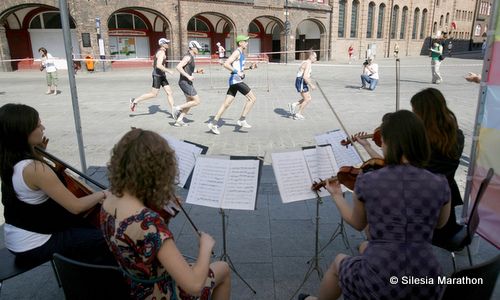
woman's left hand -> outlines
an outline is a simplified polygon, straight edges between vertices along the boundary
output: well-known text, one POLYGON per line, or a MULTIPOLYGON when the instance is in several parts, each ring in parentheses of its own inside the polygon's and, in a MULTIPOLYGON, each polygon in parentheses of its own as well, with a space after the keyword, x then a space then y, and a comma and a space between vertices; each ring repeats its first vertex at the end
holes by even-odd
POLYGON ((36 145, 44 150, 46 150, 49 140, 49 139, 44 136, 42 139, 42 141, 40 144, 36 145))
POLYGON ((342 191, 340 182, 336 179, 328 179, 326 183, 325 187, 332 196, 339 195, 339 194, 342 195, 342 191))

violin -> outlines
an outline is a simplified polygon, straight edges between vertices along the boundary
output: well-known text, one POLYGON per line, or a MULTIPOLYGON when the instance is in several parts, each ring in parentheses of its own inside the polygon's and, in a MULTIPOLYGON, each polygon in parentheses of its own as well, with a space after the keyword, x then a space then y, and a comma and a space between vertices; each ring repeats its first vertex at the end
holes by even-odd
POLYGON ((320 189, 325 187, 329 180, 338 180, 340 184, 345 185, 349 190, 354 190, 356 179, 359 174, 368 172, 379 169, 385 166, 384 160, 380 158, 372 158, 363 163, 360 167, 346 166, 342 166, 339 170, 336 176, 334 176, 326 180, 321 180, 313 183, 311 189, 315 191, 319 191, 320 189))
POLYGON ((372 140, 377 146, 381 147, 382 145, 381 135, 381 131, 380 127, 377 127, 372 134, 358 134, 350 138, 345 139, 340 142, 342 146, 348 147, 354 141, 352 141, 354 137, 362 139, 367 139, 372 138, 372 140))

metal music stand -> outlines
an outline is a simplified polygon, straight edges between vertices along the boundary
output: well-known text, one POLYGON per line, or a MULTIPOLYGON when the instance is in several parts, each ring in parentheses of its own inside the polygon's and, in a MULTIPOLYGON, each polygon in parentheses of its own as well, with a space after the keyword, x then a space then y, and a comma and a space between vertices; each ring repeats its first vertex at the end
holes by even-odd
POLYGON ((316 195, 316 215, 315 220, 316 218, 315 235, 315 251, 314 256, 306 263, 309 264, 309 268, 305 275, 303 280, 297 289, 293 294, 289 300, 292 300, 294 297, 300 290, 313 272, 316 271, 320 280, 320 282, 323 277, 323 273, 319 264, 320 257, 319 256, 320 253, 319 248, 319 222, 320 218, 319 213, 319 206, 322 201, 321 197, 319 196, 318 191, 315 191, 316 195))
POLYGON ((395 63, 396 69, 396 111, 398 111, 400 107, 400 61, 399 57, 396 57, 395 63))
POLYGON ((319 251, 320 253, 324 251, 336 238, 340 236, 346 248, 350 250, 351 254, 354 255, 354 254, 351 247, 350 246, 345 227, 343 218, 340 215, 340 221, 337 226, 329 240, 319 251))
POLYGON ((222 253, 219 258, 222 262, 223 261, 227 262, 230 268, 248 287, 255 295, 256 291, 250 286, 248 282, 243 279, 241 275, 236 271, 235 267, 230 258, 229 254, 227 253, 226 240, 226 233, 227 229, 226 224, 226 215, 224 209, 220 208, 220 213, 222 218, 222 222, 223 244, 223 249, 222 253))

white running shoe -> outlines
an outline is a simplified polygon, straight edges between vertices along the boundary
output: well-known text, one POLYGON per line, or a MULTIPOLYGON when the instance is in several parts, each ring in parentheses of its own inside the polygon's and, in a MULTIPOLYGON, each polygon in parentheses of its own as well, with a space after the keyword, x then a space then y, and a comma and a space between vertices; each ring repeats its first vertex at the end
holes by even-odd
POLYGON ((291 115, 294 115, 295 113, 297 104, 295 103, 288 103, 288 110, 291 115))
POLYGON ((138 104, 134 102, 135 98, 130 98, 130 102, 129 107, 132 112, 134 112, 137 105, 138 104))
POLYGON ((177 120, 180 114, 181 113, 180 108, 179 106, 174 106, 172 112, 172 116, 174 120, 177 120))
POLYGON ((181 120, 180 121, 176 121, 174 124, 174 126, 179 127, 184 127, 189 125, 181 120))
POLYGON ((238 126, 245 128, 251 128, 252 126, 245 121, 247 120, 238 120, 237 123, 238 126))
POLYGON ((304 116, 299 113, 297 113, 294 115, 294 119, 297 120, 304 120, 305 118, 304 116))
POLYGON ((216 124, 212 124, 211 122, 207 124, 208 128, 212 131, 211 132, 217 135, 221 134, 220 133, 219 129, 218 131, 218 126, 216 124))

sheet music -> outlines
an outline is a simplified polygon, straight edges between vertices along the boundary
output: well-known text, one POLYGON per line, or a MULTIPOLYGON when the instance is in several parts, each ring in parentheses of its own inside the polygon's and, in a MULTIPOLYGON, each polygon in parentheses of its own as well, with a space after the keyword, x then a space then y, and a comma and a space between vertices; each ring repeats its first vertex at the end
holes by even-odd
POLYGON ((200 205, 217 208, 231 209, 254 210, 257 196, 259 171, 260 167, 259 160, 254 159, 238 160, 230 160, 228 156, 222 157, 212 157, 200 156, 197 161, 193 174, 191 185, 186 202, 192 204, 200 205))
POLYGON ((345 147, 340 144, 341 140, 346 139, 347 135, 341 130, 335 130, 319 135, 315 136, 316 144, 330 144, 338 167, 347 166, 355 166, 360 164, 363 162, 361 158, 355 150, 353 146, 345 147))
POLYGON ((255 210, 255 203, 257 196, 257 190, 259 171, 259 160, 230 160, 230 166, 226 181, 226 186, 224 194, 224 198, 221 207, 225 209, 232 209, 255 210))
POLYGON ((200 156, 197 161, 193 174, 193 176, 186 203, 201 205, 211 207, 219 208, 224 195, 225 182, 230 165, 229 156, 227 159, 215 158, 200 156))
POLYGON ((281 198, 283 203, 288 203, 308 199, 312 199, 316 197, 315 193, 311 190, 312 182, 311 176, 302 150, 290 152, 276 153, 271 153, 272 161, 272 165, 277 182, 281 198))
POLYGON ((179 174, 178 175, 178 181, 177 186, 184 187, 188 178, 192 171, 196 163, 197 158, 201 153, 203 149, 192 144, 181 141, 166 135, 161 135, 166 139, 168 143, 175 152, 177 161, 179 174))
MULTIPOLYGON (((331 177, 336 175, 339 169, 335 161, 332 149, 329 144, 325 146, 318 146, 312 149, 304 149, 303 152, 313 181, 317 181, 324 180, 331 177)), ((322 197, 329 196, 329 192, 325 189, 321 189, 318 194, 322 197)))

